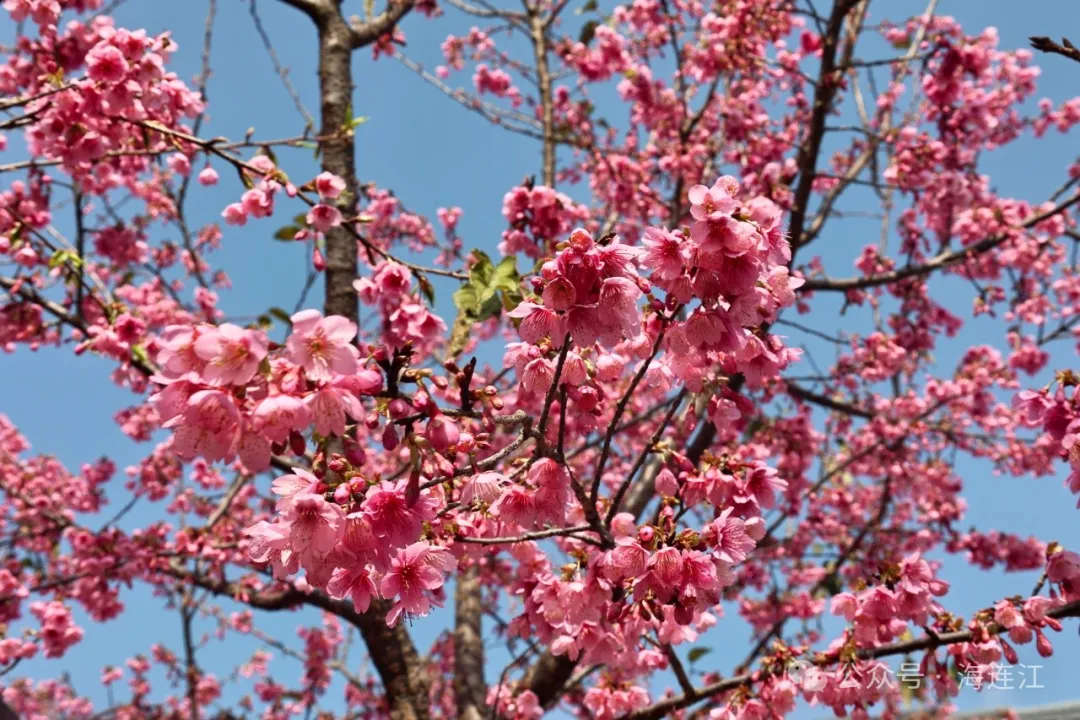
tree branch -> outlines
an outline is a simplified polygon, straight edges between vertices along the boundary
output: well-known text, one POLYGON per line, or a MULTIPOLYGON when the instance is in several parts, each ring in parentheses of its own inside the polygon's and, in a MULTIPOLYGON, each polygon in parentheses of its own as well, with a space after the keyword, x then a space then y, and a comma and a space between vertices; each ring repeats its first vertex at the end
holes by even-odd
MULTIPOLYGON (((716 682, 698 689, 693 693, 688 693, 662 701, 627 715, 625 720, 657 720, 674 711, 685 708, 712 696, 744 686, 749 686, 769 674, 760 672, 746 673, 716 682)), ((922 638, 871 648, 857 650, 857 657, 866 660, 911 653, 974 640, 975 635, 970 629, 951 633, 928 635, 922 638)), ((1069 617, 1080 617, 1080 601, 1075 601, 1048 612, 1046 616, 1058 619, 1069 617)), ((813 664, 819 667, 826 667, 836 662, 836 656, 815 659, 813 664)), ((986 630, 992 635, 998 634, 1002 629, 993 623, 986 630)))
POLYGON ((455 602, 454 659, 454 672, 453 685, 457 717, 463 720, 480 720, 486 703, 486 689, 484 679, 484 649, 482 631, 482 604, 479 565, 475 564, 459 574, 456 579, 455 602))
MULTIPOLYGON (((866 277, 809 279, 796 292, 821 291, 845 291, 865 289, 893 283, 907 278, 923 276, 958 263, 994 249, 1010 238, 1010 234, 1004 233, 996 236, 989 237, 967 247, 941 253, 922 264, 909 266, 896 270, 866 277)), ((1017 229, 1028 229, 1068 209, 1080 200, 1080 192, 1070 199, 1047 211, 1035 215, 1020 225, 1017 229)))
POLYGON ((387 33, 392 31, 395 26, 414 6, 414 0, 390 0, 385 11, 365 22, 354 22, 350 24, 352 48, 357 49, 371 44, 387 33))
POLYGON ((1080 49, 1076 48, 1068 39, 1063 37, 1060 45, 1046 36, 1033 36, 1029 38, 1032 46, 1035 49, 1043 52, 1061 55, 1079 63, 1080 61, 1080 49))

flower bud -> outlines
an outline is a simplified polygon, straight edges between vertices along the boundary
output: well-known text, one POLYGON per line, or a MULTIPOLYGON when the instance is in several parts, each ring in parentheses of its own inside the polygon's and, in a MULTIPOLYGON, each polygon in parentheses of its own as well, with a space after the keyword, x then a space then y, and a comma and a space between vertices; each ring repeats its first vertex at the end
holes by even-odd
POLYGON ((1035 632, 1036 634, 1036 647, 1040 656, 1046 658, 1052 656, 1053 652, 1053 647, 1051 642, 1047 636, 1042 631, 1037 629, 1035 632))
POLYGON ((382 435, 382 444, 387 451, 393 451, 398 447, 399 441, 397 431, 393 425, 387 425, 382 435))
POLYGON ((366 459, 366 454, 364 450, 359 444, 350 440, 345 442, 345 458, 351 465, 356 466, 363 465, 366 459))
POLYGON ((460 432, 456 424, 444 416, 440 415, 428 421, 425 432, 425 437, 437 452, 443 452, 456 445, 460 438, 460 432))
POLYGON ((389 403, 388 411, 392 419, 397 420, 407 416, 410 412, 410 407, 407 401, 400 398, 396 398, 389 403))

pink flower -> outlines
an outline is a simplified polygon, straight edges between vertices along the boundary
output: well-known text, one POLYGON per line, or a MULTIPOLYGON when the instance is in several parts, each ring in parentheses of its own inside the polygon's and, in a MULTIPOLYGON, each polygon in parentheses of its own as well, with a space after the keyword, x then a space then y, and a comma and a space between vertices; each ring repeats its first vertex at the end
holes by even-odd
POLYGON ((496 515, 506 523, 528 529, 536 523, 537 512, 533 495, 521 486, 512 486, 495 504, 492 508, 492 514, 496 515))
POLYGON ((183 153, 174 153, 168 157, 167 164, 171 170, 181 176, 186 177, 190 174, 191 168, 190 160, 183 153))
POLYGON ((706 535, 716 547, 716 556, 727 563, 735 564, 743 561, 756 544, 746 533, 745 525, 743 520, 732 516, 732 509, 728 508, 706 528, 706 535))
POLYGON ((342 178, 327 171, 324 171, 317 176, 314 182, 316 190, 320 197, 326 200, 331 200, 339 197, 346 187, 346 183, 342 178))
POLYGON ((241 198, 241 205, 247 213, 256 218, 262 218, 269 217, 273 212, 273 197, 272 193, 262 188, 252 188, 244 193, 241 198))
POLYGON ((351 343, 357 332, 357 325, 342 316, 323 317, 318 310, 304 310, 292 316, 292 332, 286 344, 291 361, 303 368, 309 379, 318 382, 326 382, 332 379, 335 373, 339 375, 352 375, 358 371, 358 351, 351 343))
POLYGON ((649 566, 655 579, 660 586, 669 589, 674 589, 681 583, 683 571, 683 559, 679 550, 673 547, 666 547, 655 553, 649 561, 649 566))
POLYGON ((358 563, 350 567, 339 567, 334 569, 326 588, 331 597, 338 599, 350 598, 357 612, 364 613, 369 609, 371 600, 377 591, 376 586, 372 578, 370 569, 365 565, 358 563))
POLYGON ((373 533, 377 536, 383 538, 392 546, 400 546, 416 540, 419 536, 422 528, 424 505, 420 503, 410 506, 405 496, 406 484, 404 480, 394 483, 384 481, 369 491, 363 505, 363 511, 371 526, 373 533))
POLYGON ((296 496, 303 493, 313 493, 319 482, 317 478, 307 471, 297 467, 292 474, 284 475, 277 478, 271 483, 271 491, 281 498, 278 503, 278 511, 282 510, 289 505, 296 496))
POLYGON ((688 195, 692 204, 691 213, 695 219, 701 221, 715 219, 731 214, 737 206, 734 196, 738 191, 738 182, 733 178, 726 176, 718 179, 711 188, 701 185, 697 185, 691 188, 688 195))
POLYGON ((396 624, 403 612, 416 616, 427 615, 432 604, 426 592, 441 588, 444 583, 444 575, 435 564, 443 560, 430 557, 434 554, 428 542, 418 542, 398 551, 389 570, 380 582, 380 592, 384 598, 398 597, 387 616, 387 624, 392 627, 396 624))
POLYGON ((632 336, 636 336, 639 332, 640 320, 640 312, 637 306, 637 302, 642 296, 642 292, 635 282, 627 278, 617 277, 604 280, 601 290, 598 306, 599 318, 606 325, 616 328, 632 336))
POLYGON ((202 372, 203 377, 208 381, 215 384, 245 385, 251 380, 268 351, 268 340, 261 331, 247 330, 227 323, 214 328, 208 328, 202 331, 194 344, 194 351, 206 364, 202 372))
POLYGON ((254 410, 253 417, 259 430, 274 442, 283 445, 288 439, 291 432, 305 429, 311 422, 311 415, 306 405, 300 400, 294 397, 286 395, 275 395, 262 400, 254 410))
POLYGON ((537 358, 527 364, 521 378, 521 387, 526 393, 544 394, 551 386, 554 380, 555 370, 555 363, 545 358, 537 358))
POLYGON ((318 231, 324 233, 328 232, 332 228, 341 225, 343 217, 340 211, 336 208, 332 206, 324 204, 318 204, 309 211, 306 217, 308 223, 318 231))
POLYGON ((242 204, 238 203, 231 203, 223 210, 222 215, 227 225, 241 226, 245 225, 247 220, 247 212, 242 204))
POLYGON ((471 506, 475 499, 489 504, 495 501, 501 493, 501 488, 510 482, 504 475, 494 472, 485 472, 477 475, 466 483, 461 489, 460 502, 466 506, 471 506))
POLYGON ((121 50, 111 45, 100 43, 86 55, 88 76, 96 82, 114 84, 123 80, 128 70, 128 65, 121 50))
POLYGON ((275 577, 280 579, 299 571, 299 555, 294 552, 289 542, 289 528, 284 524, 261 521, 243 531, 249 539, 248 554, 255 563, 267 563, 271 564, 275 577))
POLYGON ((182 460, 192 460, 200 456, 211 462, 222 460, 231 454, 240 424, 240 414, 230 396, 218 390, 202 390, 192 395, 183 414, 170 421, 167 425, 176 427, 173 439, 173 449, 182 460))
POLYGON ((573 283, 563 277, 556 277, 545 286, 543 293, 544 306, 552 310, 561 312, 567 310, 575 304, 577 294, 573 283))
POLYGON ((1048 580, 1054 583, 1061 584, 1067 595, 1080 591, 1080 554, 1070 551, 1060 551, 1051 556, 1048 562, 1046 571, 1048 580))
POLYGON ((642 242, 646 249, 641 258, 641 264, 645 267, 654 269, 653 278, 661 280, 669 280, 677 278, 683 274, 686 260, 681 240, 669 231, 650 227, 645 230, 642 242))
POLYGON ((216 185, 219 179, 219 176, 216 170, 210 166, 206 166, 199 174, 197 177, 199 183, 204 186, 211 186, 216 185))
POLYGON ((509 317, 522 320, 519 326, 519 333, 524 341, 536 345, 541 339, 548 337, 552 339, 557 347, 561 347, 565 332, 563 320, 561 316, 553 310, 530 302, 522 302, 513 310, 507 313, 509 317))
POLYGON ((344 528, 344 516, 340 507, 327 501, 320 495, 304 492, 294 496, 291 503, 286 507, 282 517, 283 522, 290 526, 289 540, 293 549, 303 555, 311 551, 319 553, 326 553, 333 549, 343 536, 344 528))

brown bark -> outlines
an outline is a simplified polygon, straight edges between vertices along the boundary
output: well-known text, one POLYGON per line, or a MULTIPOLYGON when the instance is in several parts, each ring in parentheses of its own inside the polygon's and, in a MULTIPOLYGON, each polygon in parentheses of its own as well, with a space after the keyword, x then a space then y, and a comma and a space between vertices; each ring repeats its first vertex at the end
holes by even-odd
MULTIPOLYGON (((411 3, 393 3, 374 23, 352 27, 343 16, 336 0, 285 0, 306 12, 317 26, 319 47, 320 131, 322 169, 343 178, 347 189, 336 201, 336 206, 346 218, 354 217, 358 196, 358 186, 355 162, 355 140, 352 126, 352 57, 354 49, 373 42, 411 7, 411 3)), ((359 629, 384 687, 392 718, 396 720, 426 720, 429 716, 428 677, 403 622, 391 629, 384 621, 391 603, 374 599, 367 614, 349 613, 347 619, 359 629)), ((358 322, 358 298, 353 286, 358 270, 358 248, 356 238, 344 227, 330 229, 326 237, 325 314, 343 316, 358 322)))
MULTIPOLYGON (((334 202, 346 218, 355 215, 357 184, 355 164, 355 140, 351 126, 352 70, 352 30, 336 9, 320 16, 316 21, 318 29, 321 130, 320 129, 322 168, 345 179, 347 190, 334 202)), ((352 284, 357 275, 357 241, 344 226, 330 229, 326 238, 325 313, 344 316, 355 322, 358 318, 358 298, 352 284)))
POLYGON ((454 659, 455 657, 453 686, 457 716, 462 720, 481 720, 486 703, 486 688, 484 678, 484 650, 482 632, 482 613, 481 586, 478 566, 474 565, 459 574, 456 581, 455 604, 454 659))

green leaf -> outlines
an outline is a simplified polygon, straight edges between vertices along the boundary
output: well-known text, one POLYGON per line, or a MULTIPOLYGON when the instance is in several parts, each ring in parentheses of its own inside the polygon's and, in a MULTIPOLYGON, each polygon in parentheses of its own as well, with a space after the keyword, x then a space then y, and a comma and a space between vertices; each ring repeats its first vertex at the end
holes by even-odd
POLYGON ((351 120, 350 125, 349 124, 350 129, 354 129, 365 123, 369 121, 370 118, 366 116, 362 116, 351 120))
POLYGON ((280 241, 293 241, 296 233, 302 229, 294 225, 286 225, 275 232, 273 238, 280 241))
POLYGON ((262 154, 269 158, 276 168, 279 166, 278 160, 276 155, 270 146, 261 146, 257 154, 262 154))
POLYGON ((472 315, 464 311, 459 312, 452 327, 447 349, 447 359, 454 359, 463 351, 469 340, 475 321, 472 315))
POLYGON ((516 258, 512 256, 507 256, 495 268, 490 280, 491 285, 501 290, 509 292, 517 290, 520 282, 520 277, 516 268, 516 258))
POLYGON ((598 8, 598 4, 597 0, 587 0, 582 6, 575 11, 575 14, 580 15, 590 12, 596 11, 598 8))
POLYGON ((254 189, 254 183, 250 176, 244 171, 242 167, 237 166, 237 171, 241 182, 246 189, 254 189))
POLYGON ((690 649, 687 656, 689 663, 693 664, 699 660, 712 652, 712 648, 698 646, 690 649))
POLYGON ((836 573, 830 573, 825 579, 822 589, 829 596, 835 596, 843 591, 843 584, 838 574, 836 573))
POLYGON ((425 275, 418 275, 417 277, 419 286, 421 292, 431 305, 434 305, 435 301, 434 287, 425 275))
POLYGON ((471 284, 465 284, 453 293, 453 301, 459 311, 477 313, 479 309, 479 303, 476 291, 471 284))
POLYGON ((77 256, 69 250, 59 250, 50 257, 48 265, 50 269, 54 269, 67 263, 74 260, 77 256))
POLYGON ((279 307, 272 307, 267 310, 268 314, 274 318, 291 327, 292 323, 291 317, 286 311, 279 307))
POLYGON ((583 25, 579 35, 579 42, 589 45, 595 36, 596 31, 599 26, 598 22, 594 20, 590 20, 583 25))
POLYGON ((149 365, 150 361, 147 351, 142 345, 134 345, 131 349, 131 354, 140 364, 149 365))

